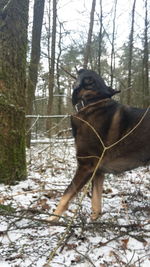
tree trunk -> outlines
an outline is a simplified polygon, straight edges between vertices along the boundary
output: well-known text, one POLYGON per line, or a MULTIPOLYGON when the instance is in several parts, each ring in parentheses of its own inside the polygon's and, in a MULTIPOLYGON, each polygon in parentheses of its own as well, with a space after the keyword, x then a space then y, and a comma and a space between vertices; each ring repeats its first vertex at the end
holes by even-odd
POLYGON ((27 39, 28 11, 28 0, 21 0, 23 1, 15 0, 11 1, 1 0, 0 7, 0 183, 12 184, 17 180, 21 180, 26 178, 26 168, 25 145, 25 98, 26 76, 26 61, 27 39))
POLYGON ((150 95, 149 86, 149 60, 148 37, 148 13, 147 0, 145 0, 145 22, 144 39, 144 50, 143 67, 143 83, 144 99, 144 106, 147 107, 150 103, 149 99, 150 95))
POLYGON ((96 3, 96 0, 93 0, 92 2, 92 6, 91 10, 90 17, 89 29, 87 42, 85 50, 84 59, 83 67, 86 69, 88 65, 90 55, 91 45, 92 35, 93 31, 94 19, 94 15, 96 3))
MULTIPOLYGON (((55 74, 54 76, 55 70, 55 57, 56 39, 56 28, 57 10, 57 1, 55 0, 53 0, 53 17, 52 34, 51 51, 51 55, 48 55, 49 61, 49 80, 48 84, 49 90, 49 97, 48 102, 47 115, 50 115, 52 111, 53 96, 54 86, 54 80, 55 74)), ((51 122, 48 118, 47 120, 46 127, 49 137, 51 134, 51 130, 50 132, 51 126, 51 122)))
POLYGON ((100 76, 101 74, 101 62, 102 48, 102 36, 103 22, 103 11, 102 0, 100 0, 100 25, 99 40, 98 55, 98 72, 100 76))
MULTIPOLYGON (((26 110, 27 114, 32 115, 33 111, 33 103, 35 96, 35 92, 37 83, 38 73, 38 69, 40 57, 40 49, 41 33, 43 21, 44 8, 45 0, 35 0, 34 5, 33 27, 32 30, 32 41, 31 56, 29 70, 28 82, 27 93, 27 108, 26 110)), ((27 136, 27 147, 30 147, 31 135, 31 121, 32 120, 28 119, 26 127, 28 133, 27 136)))
MULTIPOLYGON (((135 10, 136 0, 134 0, 132 10, 132 16, 131 29, 129 39, 129 54, 128 69, 128 87, 129 89, 132 85, 132 68, 133 52, 133 44, 134 28, 135 12, 135 10)), ((128 90, 127 93, 127 104, 129 104, 130 106, 131 100, 131 90, 128 90)))
MULTIPOLYGON (((59 34, 58 49, 59 49, 57 59, 56 70, 57 68, 57 91, 59 96, 58 99, 58 113, 56 113, 61 115, 62 113, 62 96, 61 98, 62 91, 60 85, 60 66, 59 68, 60 63, 60 59, 62 52, 62 46, 61 48, 62 40, 62 28, 63 24, 61 23, 59 23, 59 34)), ((58 121, 59 123, 59 120, 58 121)))
POLYGON ((111 49, 111 62, 110 71, 111 81, 110 86, 113 87, 114 74, 115 64, 115 39, 116 23, 116 14, 117 4, 117 0, 115 0, 114 7, 114 11, 113 26, 112 36, 111 49))

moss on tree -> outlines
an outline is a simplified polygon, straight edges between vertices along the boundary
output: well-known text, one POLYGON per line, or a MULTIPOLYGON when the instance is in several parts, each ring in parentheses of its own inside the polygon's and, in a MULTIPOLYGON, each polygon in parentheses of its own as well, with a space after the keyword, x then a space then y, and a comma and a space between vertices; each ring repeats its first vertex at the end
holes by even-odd
POLYGON ((29 4, 29 0, 20 1, 16 0, 11 1, 1 0, 0 3, 0 183, 12 184, 17 180, 21 180, 26 178, 25 142, 25 100, 26 78, 26 62, 27 40, 28 9, 29 4))
POLYGON ((25 121, 25 115, 23 111, 24 110, 18 109, 13 105, 3 104, 0 103, 0 154, 1 152, 0 161, 0 183, 4 183, 11 184, 15 182, 17 180, 21 180, 26 178, 25 152, 25 127, 24 129, 25 121))

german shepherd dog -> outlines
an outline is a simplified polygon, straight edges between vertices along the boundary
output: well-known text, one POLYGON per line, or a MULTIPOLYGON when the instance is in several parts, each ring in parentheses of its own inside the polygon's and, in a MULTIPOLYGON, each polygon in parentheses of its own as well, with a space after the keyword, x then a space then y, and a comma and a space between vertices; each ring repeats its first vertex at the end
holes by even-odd
POLYGON ((111 98, 114 95, 119 92, 114 90, 106 85, 103 79, 94 71, 81 69, 78 73, 78 77, 75 82, 72 97, 72 102, 77 111, 71 118, 72 129, 75 140, 78 165, 74 178, 64 193, 55 211, 53 216, 48 219, 53 220, 57 220, 67 208, 70 201, 82 188, 91 178, 94 172, 94 176, 92 180, 92 213, 91 217, 93 220, 97 219, 102 212, 102 194, 104 177, 105 173, 121 173, 150 163, 150 109, 140 109, 122 105, 111 98))

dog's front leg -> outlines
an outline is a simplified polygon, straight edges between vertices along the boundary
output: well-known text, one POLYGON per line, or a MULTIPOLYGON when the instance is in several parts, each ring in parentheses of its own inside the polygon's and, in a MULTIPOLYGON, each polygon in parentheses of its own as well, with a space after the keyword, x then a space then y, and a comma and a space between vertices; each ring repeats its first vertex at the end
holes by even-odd
POLYGON ((69 202, 71 201, 73 197, 77 194, 90 178, 91 172, 91 168, 87 165, 80 165, 77 170, 73 180, 72 181, 68 187, 65 191, 64 194, 61 199, 54 213, 55 214, 47 219, 50 221, 55 221, 59 220, 59 218, 62 214, 63 212, 67 210, 69 202))
POLYGON ((95 174, 95 176, 92 183, 92 213, 91 218, 92 220, 96 220, 102 212, 102 194, 103 190, 104 174, 99 172, 95 174))

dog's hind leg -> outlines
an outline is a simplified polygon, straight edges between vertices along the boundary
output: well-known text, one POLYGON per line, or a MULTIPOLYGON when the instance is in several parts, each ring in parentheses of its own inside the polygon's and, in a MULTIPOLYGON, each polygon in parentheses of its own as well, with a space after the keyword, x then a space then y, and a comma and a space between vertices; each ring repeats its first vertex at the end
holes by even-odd
POLYGON ((102 198, 103 186, 104 178, 104 174, 98 171, 95 176, 92 183, 92 213, 91 218, 92 220, 96 220, 100 215, 102 212, 102 198))
POLYGON ((49 219, 47 220, 53 221, 57 221, 64 211, 67 210, 68 206, 69 203, 72 199, 82 188, 90 178, 92 174, 91 166, 89 164, 85 164, 83 165, 79 165, 79 166, 74 177, 72 181, 68 187, 65 191, 64 194, 61 199, 55 211, 53 216, 49 217, 49 219))

